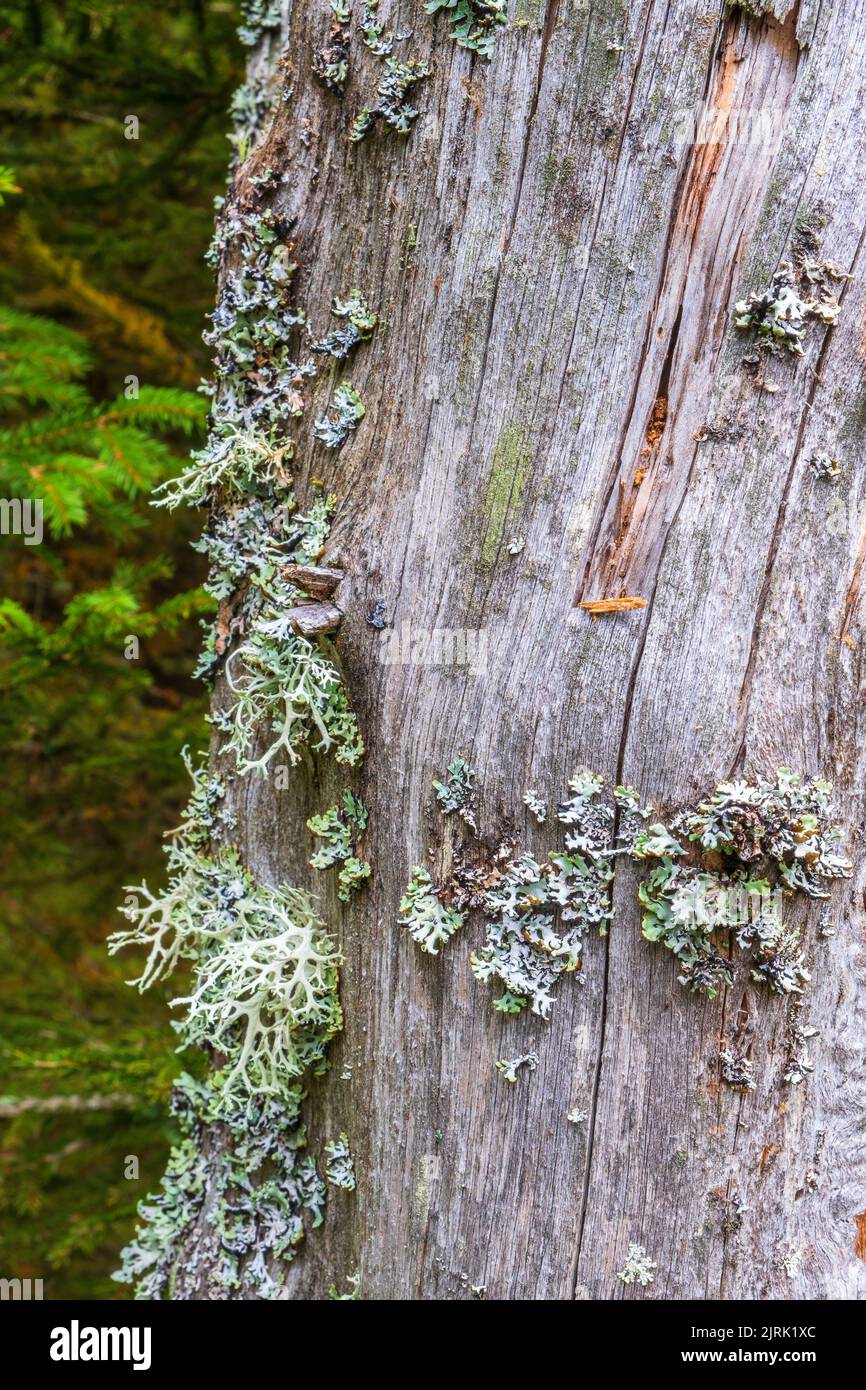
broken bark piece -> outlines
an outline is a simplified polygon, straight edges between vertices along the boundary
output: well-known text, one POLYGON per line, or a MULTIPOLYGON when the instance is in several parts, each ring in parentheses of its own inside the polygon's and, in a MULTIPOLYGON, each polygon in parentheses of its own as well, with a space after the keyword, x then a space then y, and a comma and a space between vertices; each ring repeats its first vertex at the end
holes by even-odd
POLYGON ((638 596, 622 596, 618 598, 595 599, 582 601, 577 605, 594 616, 599 614, 640 609, 647 606, 647 600, 638 596))
POLYGON ((302 589, 314 600, 329 599, 343 578, 343 571, 332 567, 299 564, 291 563, 281 568, 281 574, 284 579, 302 589))
POLYGON ((332 604, 316 602, 297 606, 289 610, 285 616, 288 624, 296 635, 310 638, 335 631, 339 626, 343 616, 340 610, 332 604))

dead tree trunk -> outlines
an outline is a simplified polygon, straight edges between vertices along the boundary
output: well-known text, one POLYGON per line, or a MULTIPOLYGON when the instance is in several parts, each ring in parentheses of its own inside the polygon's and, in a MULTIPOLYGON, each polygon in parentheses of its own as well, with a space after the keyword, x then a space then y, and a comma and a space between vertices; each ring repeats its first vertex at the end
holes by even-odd
POLYGON ((345 1030, 332 1046, 332 1071, 312 1083, 305 1111, 312 1149, 345 1130, 356 1158, 357 1191, 329 1193, 328 1217, 287 1271, 290 1297, 321 1297, 357 1269, 363 1298, 506 1298, 841 1298, 866 1293, 862 869, 831 898, 834 938, 818 940, 816 908, 802 913, 813 978, 805 1000, 815 1072, 799 1086, 784 1085, 791 1003, 755 985, 737 951, 736 981, 711 1001, 680 986, 672 954, 641 939, 635 867, 619 863, 610 935, 589 940, 579 975, 562 979, 549 1017, 499 1015, 466 963, 485 932, 477 913, 437 958, 422 955, 396 921, 413 864, 443 882, 466 827, 437 813, 430 784, 459 753, 477 770, 481 840, 508 833, 541 860, 557 838, 521 802, 528 787, 557 802, 578 765, 633 786, 669 813, 733 774, 771 773, 780 765, 829 779, 851 857, 862 815, 860 582, 864 541, 863 230, 866 223, 865 6, 776 0, 777 19, 693 0, 603 4, 556 0, 514 11, 489 63, 451 42, 447 15, 385 2, 387 28, 415 30, 394 52, 427 59, 435 70, 411 95, 420 114, 405 139, 380 120, 361 143, 346 140, 353 116, 375 103, 384 61, 361 42, 359 13, 350 27, 350 75, 341 96, 313 74, 331 22, 319 3, 294 0, 252 60, 287 93, 233 178, 236 200, 270 167, 280 176, 268 195, 288 231, 310 330, 327 333, 331 299, 359 287, 381 318, 346 374, 339 362, 306 386, 305 423, 294 436, 299 495, 318 477, 340 499, 324 564, 343 565, 337 652, 368 749, 360 776, 308 755, 282 787, 254 775, 231 782, 241 855, 264 881, 299 883, 322 895, 339 940, 345 1030), (810 321, 802 355, 755 356, 755 335, 734 326, 734 302, 767 285, 800 236, 847 272, 838 327, 810 321), (349 779, 369 807, 370 884, 344 908, 330 878, 311 870, 307 818, 334 802, 349 779), (339 453, 322 448, 311 431, 345 373, 360 393, 367 415, 339 453), (727 1040, 751 1053, 757 1087, 746 1094, 720 1082, 718 1055, 727 1040), (654 1283, 626 1285, 616 1277, 632 1241, 657 1263, 654 1283), (493 1062, 535 1049, 539 1070, 504 1085, 493 1062), (641 596, 647 606, 593 617, 581 600, 641 596), (820 452, 840 461, 840 476, 820 479, 809 461, 820 452), (365 620, 380 600, 389 626, 383 635, 365 620), (444 631, 446 651, 419 644, 444 631))

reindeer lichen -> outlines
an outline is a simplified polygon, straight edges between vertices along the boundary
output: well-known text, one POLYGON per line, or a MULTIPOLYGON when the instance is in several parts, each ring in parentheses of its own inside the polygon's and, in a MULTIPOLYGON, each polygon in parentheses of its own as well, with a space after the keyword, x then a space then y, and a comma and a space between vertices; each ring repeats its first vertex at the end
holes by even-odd
POLYGON ((325 1173, 328 1180, 332 1185, 348 1191, 355 1190, 356 1185, 353 1156, 350 1151, 348 1138, 346 1132, 341 1132, 338 1139, 326 1143, 324 1150, 326 1154, 325 1173))
POLYGON ((506 24, 507 14, 505 0, 429 0, 424 6, 425 13, 434 14, 441 10, 446 10, 452 26, 450 36, 459 46, 470 50, 489 61, 494 54, 498 28, 506 24))
POLYGON ((358 394, 350 382, 344 381, 336 388, 331 407, 334 412, 334 418, 325 417, 317 419, 314 423, 314 435, 329 449, 339 449, 349 436, 357 427, 365 413, 365 408, 358 394))
POLYGON ((321 815, 311 817, 306 824, 312 833, 324 841, 322 848, 315 853, 309 862, 313 868, 324 870, 339 864, 338 895, 341 901, 348 902, 353 894, 371 874, 371 867, 369 863, 358 858, 355 851, 355 839, 365 831, 368 817, 364 803, 347 789, 343 794, 342 807, 333 806, 321 815))
POLYGON ((464 923, 466 915, 443 904, 428 872, 422 866, 415 866, 412 871, 412 877, 401 900, 399 925, 407 929, 410 935, 423 952, 437 956, 440 947, 446 943, 464 923))
POLYGON ((657 1264, 648 1257, 646 1249, 641 1245, 634 1243, 629 1243, 625 1265, 623 1270, 617 1273, 617 1277, 625 1284, 632 1284, 636 1282, 644 1286, 654 1281, 657 1264))

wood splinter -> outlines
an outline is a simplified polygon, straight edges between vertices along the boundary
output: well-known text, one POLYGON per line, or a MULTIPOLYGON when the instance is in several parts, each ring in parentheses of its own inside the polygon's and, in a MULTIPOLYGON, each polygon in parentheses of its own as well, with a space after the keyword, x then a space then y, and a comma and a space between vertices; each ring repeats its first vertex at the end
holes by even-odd
POLYGON ((647 600, 638 596, 622 596, 617 598, 604 598, 581 601, 578 606, 588 612, 593 616, 606 613, 636 610, 647 606, 647 600))

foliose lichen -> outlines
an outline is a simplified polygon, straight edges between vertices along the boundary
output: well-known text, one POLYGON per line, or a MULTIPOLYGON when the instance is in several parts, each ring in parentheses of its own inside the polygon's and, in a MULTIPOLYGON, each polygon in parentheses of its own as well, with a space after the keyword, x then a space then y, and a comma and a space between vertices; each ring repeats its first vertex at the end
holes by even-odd
POLYGON ((310 861, 311 866, 319 870, 324 870, 340 864, 338 879, 338 896, 342 902, 348 902, 353 894, 371 874, 370 862, 360 860, 356 853, 356 841, 366 828, 368 816, 366 807, 349 789, 343 792, 342 807, 332 806, 321 815, 311 817, 306 824, 312 833, 324 841, 322 848, 315 853, 310 861))
POLYGON ((435 779, 433 784, 440 810, 446 814, 456 813, 473 832, 477 833, 477 825, 474 788, 475 772, 465 759, 458 755, 448 766, 446 783, 435 779))
POLYGON ((357 427, 365 413, 365 408, 357 392, 349 381, 344 381, 336 388, 331 407, 334 417, 323 417, 314 421, 314 434, 328 449, 339 449, 349 436, 357 427))
POLYGON ((539 1062, 538 1053, 531 1051, 527 1053, 512 1059, 500 1059, 495 1062, 495 1066, 506 1082, 516 1083, 518 1072, 524 1065, 531 1072, 536 1070, 539 1062))
POLYGON ((311 342, 312 351, 329 355, 338 360, 344 360, 357 345, 370 339, 377 325, 378 319, 358 289, 353 289, 346 300, 336 297, 332 300, 331 311, 336 317, 345 320, 344 326, 331 332, 323 338, 311 342))
POLYGON ((441 10, 447 11, 452 26, 450 36, 459 46, 470 50, 489 61, 494 54, 498 28, 506 24, 507 12, 505 0, 429 0, 423 7, 426 13, 435 14, 441 10))
POLYGON ((570 797, 557 808, 557 819, 566 826, 565 851, 550 851, 544 864, 525 852, 510 863, 483 896, 483 910, 489 919, 485 945, 469 959, 475 977, 483 982, 495 978, 505 986, 507 1000, 496 1002, 501 1011, 512 1012, 512 1000, 528 1001, 534 1013, 547 1018, 553 1001, 552 989, 561 975, 579 971, 586 932, 594 927, 604 935, 612 915, 609 886, 614 874, 610 861, 614 811, 598 799, 603 779, 583 772, 569 780, 570 797))
POLYGON ((439 948, 446 943, 465 922, 465 914, 443 904, 428 872, 422 866, 415 866, 412 871, 412 877, 401 900, 399 925, 408 930, 409 934, 423 952, 433 955, 438 954, 439 948))
POLYGON ((739 946, 752 949, 752 977, 779 994, 800 993, 808 978, 799 930, 783 922, 782 896, 799 892, 811 898, 827 898, 832 880, 850 877, 853 865, 837 851, 842 833, 829 817, 829 784, 818 779, 803 784, 788 768, 780 768, 775 780, 722 782, 708 799, 673 819, 670 830, 659 823, 638 834, 629 851, 637 859, 660 859, 639 887, 645 939, 664 943, 682 963, 682 982, 713 997, 721 983, 733 982, 732 962, 721 954, 711 939, 717 930, 733 930, 739 946), (679 862, 687 852, 677 836, 722 859, 723 868, 679 862))
POLYGON ((617 1277, 625 1284, 639 1283, 642 1287, 654 1281, 657 1264, 648 1257, 646 1249, 641 1245, 630 1242, 627 1252, 626 1262, 623 1270, 617 1273, 617 1277))
POLYGON ((312 71, 315 77, 330 91, 342 93, 349 76, 351 6, 343 0, 331 0, 330 6, 332 17, 330 32, 324 45, 313 54, 312 71))
POLYGON ((385 72, 377 87, 377 103, 374 107, 365 106, 354 119, 348 137, 351 143, 358 143, 365 138, 379 118, 397 134, 408 135, 419 114, 419 110, 409 103, 409 98, 415 86, 432 74, 433 68, 422 60, 414 59, 403 61, 389 56, 385 61, 385 72))
POLYGON ((753 292, 735 305, 737 327, 754 330, 772 346, 785 348, 797 356, 803 356, 807 324, 814 319, 832 327, 838 320, 841 305, 830 287, 830 282, 851 278, 832 262, 805 258, 799 262, 782 261, 768 288, 759 292, 753 292))
POLYGON ((354 1191, 356 1186, 354 1160, 349 1146, 348 1135, 342 1131, 337 1139, 327 1142, 324 1149, 326 1156, 325 1171, 327 1179, 332 1185, 348 1191, 354 1191))
POLYGON ((240 41, 247 46, 254 47, 260 43, 266 34, 281 29, 281 7, 280 0, 241 0, 241 24, 237 31, 240 41))

